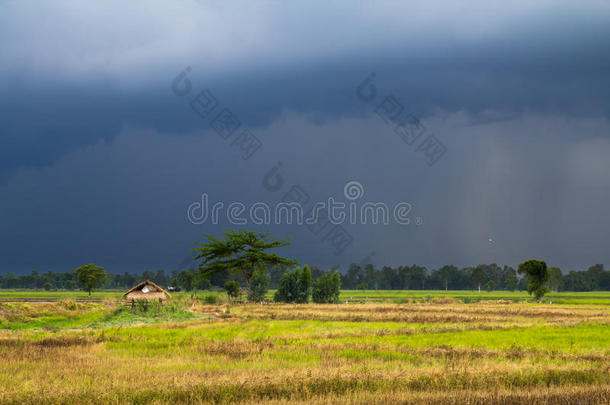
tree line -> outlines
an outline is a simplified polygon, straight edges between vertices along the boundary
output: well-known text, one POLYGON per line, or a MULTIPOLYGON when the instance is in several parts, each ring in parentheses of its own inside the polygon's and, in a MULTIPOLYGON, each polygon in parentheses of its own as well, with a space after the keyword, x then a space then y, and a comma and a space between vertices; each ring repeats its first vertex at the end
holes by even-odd
MULTIPOLYGON (((355 264, 351 264, 341 279, 342 287, 346 289, 414 290, 526 290, 529 280, 527 275, 520 276, 514 268, 507 266, 500 266, 493 263, 459 268, 453 265, 446 265, 436 269, 429 270, 425 267, 416 265, 406 266, 376 268, 370 264, 362 266, 355 264)), ((551 291, 579 291, 610 290, 610 271, 604 269, 602 264, 597 264, 584 271, 571 271, 564 275, 558 267, 549 267, 549 278, 546 284, 551 291)))
MULTIPOLYGON (((527 290, 528 276, 520 276, 515 269, 509 266, 500 266, 493 263, 461 268, 451 265, 430 270, 423 266, 414 265, 393 267, 385 266, 378 268, 370 264, 363 265, 353 264, 340 276, 342 289, 399 290, 496 290, 527 290)), ((208 289, 215 287, 222 288, 229 280, 244 284, 243 276, 238 273, 220 272, 203 279, 198 271, 191 269, 165 271, 161 270, 147 270, 141 273, 125 272, 121 274, 108 273, 102 289, 127 289, 144 280, 150 280, 165 288, 172 286, 187 291, 208 289)), ((558 267, 550 267, 549 272, 548 288, 553 291, 593 291, 597 290, 610 291, 610 270, 604 270, 603 264, 596 264, 583 271, 571 271, 564 275, 558 267)), ((73 290, 80 288, 76 271, 59 272, 49 271, 43 273, 33 270, 31 274, 16 276, 11 273, 0 274, 0 288, 9 289, 21 288, 54 290, 58 289, 73 290)), ((284 272, 290 270, 291 266, 273 266, 267 268, 270 288, 276 289, 284 272)), ((310 266, 313 281, 319 278, 327 272, 316 266, 310 266)))
MULTIPOLYGON (((106 279, 100 288, 107 289, 128 289, 140 282, 144 280, 150 280, 166 288, 170 286, 178 287, 189 290, 196 288, 204 289, 210 285, 209 283, 197 283, 196 273, 192 270, 181 270, 183 271, 175 270, 168 272, 164 270, 147 270, 141 273, 133 272, 125 272, 121 274, 115 274, 110 272, 106 273, 106 279)), ((15 276, 13 273, 0 274, 0 288, 9 289, 21 289, 70 290, 74 290, 79 288, 81 284, 79 283, 76 270, 61 272, 48 271, 43 273, 33 270, 31 274, 15 276)))

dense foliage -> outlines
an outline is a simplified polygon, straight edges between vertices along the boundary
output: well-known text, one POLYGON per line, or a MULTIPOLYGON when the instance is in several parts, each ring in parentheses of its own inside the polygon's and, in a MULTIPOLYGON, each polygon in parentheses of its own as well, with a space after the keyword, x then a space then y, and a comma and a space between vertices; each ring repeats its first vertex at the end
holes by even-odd
MULTIPOLYGON (((4 288, 11 289, 16 288, 39 289, 53 290, 58 289, 74 290, 79 288, 76 271, 59 272, 49 271, 43 273, 33 270, 30 274, 17 276, 10 272, 0 276, 0 288, 4 288)), ((163 287, 179 287, 187 291, 189 284, 182 283, 191 281, 189 277, 179 276, 180 272, 175 270, 168 273, 163 270, 153 271, 147 270, 141 273, 131 273, 125 272, 121 274, 106 273, 106 282, 99 288, 110 289, 127 289, 132 287, 143 280, 150 280, 158 284, 163 287)), ((205 285, 209 286, 209 282, 203 281, 195 281, 192 285, 193 288, 201 289, 205 285)), ((221 287, 224 283, 214 284, 221 287)), ((192 269, 185 271, 193 273, 192 269)))
POLYGON ((225 291, 227 292, 228 296, 232 298, 236 298, 239 296, 240 288, 239 284, 235 281, 228 281, 224 286, 225 291))
POLYGON ((538 299, 542 298, 549 290, 546 286, 549 279, 550 275, 546 262, 532 259, 521 263, 518 267, 518 274, 526 274, 528 278, 527 290, 530 295, 534 295, 538 299))
POLYGON ((272 266, 293 265, 296 261, 266 251, 290 245, 288 241, 272 239, 268 234, 258 233, 250 231, 231 231, 223 232, 224 240, 218 239, 211 235, 203 235, 209 240, 205 243, 197 243, 198 247, 192 250, 196 253, 195 260, 199 260, 199 272, 206 277, 229 270, 239 272, 248 285, 253 274, 258 269, 265 268, 272 266))
POLYGON ((192 271, 184 270, 178 274, 177 281, 180 286, 186 291, 192 291, 194 287, 195 280, 195 276, 192 271))
POLYGON ((312 292, 312 300, 316 303, 335 303, 339 302, 339 298, 341 282, 341 278, 338 271, 329 270, 327 273, 317 278, 314 282, 312 292))
MULTIPOLYGON (((526 274, 522 278, 513 267, 507 266, 502 267, 495 264, 483 264, 471 267, 460 268, 450 265, 431 270, 419 265, 375 268, 371 265, 362 266, 353 263, 341 277, 341 288, 346 289, 409 290, 445 290, 477 290, 480 284, 482 290, 487 289, 513 291, 513 290, 527 290, 528 278, 526 274)), ((571 270, 564 274, 557 268, 550 268, 547 286, 553 291, 610 291, 610 270, 604 270, 603 265, 597 264, 584 271, 571 270)), ((10 272, 0 275, 0 288, 11 289, 17 288, 54 290, 59 289, 74 290, 79 288, 75 271, 59 272, 49 271, 42 273, 34 269, 30 274, 17 276, 10 272)), ((139 282, 148 279, 164 287, 179 287, 186 291, 188 286, 181 283, 180 279, 187 281, 185 277, 179 278, 180 271, 148 270, 141 273, 130 273, 114 274, 110 268, 103 289, 129 289, 139 282)), ((221 289, 227 281, 235 280, 244 286, 245 281, 239 273, 216 273, 207 280, 196 277, 191 288, 200 290, 210 288, 210 284, 221 289)), ((285 268, 271 266, 268 270, 270 277, 270 288, 277 288, 285 268)), ((325 272, 316 266, 311 266, 312 280, 318 279, 325 272)), ((196 270, 187 270, 195 274, 196 270)))
POLYGON ((93 264, 86 264, 81 266, 75 270, 77 276, 77 280, 82 289, 88 292, 89 296, 91 296, 92 291, 102 286, 106 281, 107 275, 103 267, 97 266, 93 264))
POLYGON ((281 302, 308 303, 311 292, 312 276, 310 268, 307 266, 302 267, 304 268, 297 267, 284 272, 280 279, 277 291, 274 296, 274 301, 281 302))
POLYGON ((253 274, 251 278, 248 290, 248 300, 252 302, 259 302, 264 301, 266 295, 269 287, 270 278, 265 269, 257 269, 253 274))
MULTIPOLYGON (((353 263, 341 278, 341 284, 344 289, 414 290, 475 290, 479 289, 492 290, 526 290, 529 281, 527 275, 520 277, 516 270, 509 266, 502 267, 493 263, 461 268, 449 264, 430 271, 424 267, 416 265, 393 268, 387 266, 377 269, 369 264, 362 266, 353 263)), ((603 269, 603 265, 597 264, 584 271, 571 271, 563 275, 560 270, 556 268, 549 269, 550 275, 547 285, 552 291, 592 291, 597 290, 610 291, 610 271, 603 269)), ((317 269, 312 266, 312 272, 316 278, 317 269)))

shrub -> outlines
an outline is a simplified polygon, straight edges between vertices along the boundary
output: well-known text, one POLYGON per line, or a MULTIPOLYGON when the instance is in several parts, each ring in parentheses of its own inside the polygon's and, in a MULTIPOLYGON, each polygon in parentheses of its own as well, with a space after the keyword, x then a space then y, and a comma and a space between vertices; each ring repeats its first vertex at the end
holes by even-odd
POLYGON ((274 296, 274 301, 279 302, 284 302, 307 303, 311 292, 311 272, 308 266, 304 266, 303 268, 297 267, 291 270, 286 271, 280 278, 278 289, 274 296))
POLYGON ((254 272, 250 280, 249 289, 248 300, 254 302, 260 302, 264 300, 269 286, 270 278, 265 269, 258 269, 254 271, 254 272))
POLYGON ((458 302, 454 298, 447 296, 443 297, 434 297, 431 302, 434 304, 454 304, 458 302))
POLYGON ((202 297, 202 301, 207 304, 213 305, 218 303, 220 301, 219 297, 215 294, 207 294, 202 297))
POLYGON ((60 299, 57 304, 67 310, 76 310, 78 306, 77 307, 77 303, 72 299, 70 298, 66 298, 64 299, 60 299))
POLYGON ((99 327, 105 324, 129 323, 139 321, 143 321, 147 322, 157 320, 179 320, 191 318, 194 315, 181 304, 177 302, 164 303, 154 300, 148 301, 144 300, 140 300, 135 302, 133 306, 120 305, 112 312, 107 314, 98 322, 93 322, 92 327, 99 327))
POLYGON ((228 281, 224 286, 226 292, 227 292, 228 296, 232 298, 236 298, 239 294, 240 288, 239 284, 235 281, 228 281))
POLYGON ((153 301, 152 304, 149 301, 145 300, 140 300, 135 302, 134 311, 134 313, 140 314, 149 312, 149 308, 151 310, 150 313, 151 314, 158 312, 156 306, 157 308, 157 303, 153 301))
POLYGON ((313 301, 317 303, 336 303, 339 301, 340 287, 341 280, 340 279, 340 275, 338 271, 329 270, 326 274, 321 276, 314 281, 312 296, 313 301))

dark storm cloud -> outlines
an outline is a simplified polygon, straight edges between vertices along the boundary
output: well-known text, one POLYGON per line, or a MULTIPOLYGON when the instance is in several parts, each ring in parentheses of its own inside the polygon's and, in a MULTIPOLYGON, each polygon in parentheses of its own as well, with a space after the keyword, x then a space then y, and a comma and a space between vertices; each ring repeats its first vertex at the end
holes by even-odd
POLYGON ((296 5, 260 2, 233 7, 188 1, 171 6, 161 2, 85 4, 64 1, 48 3, 5 2, 0 8, 0 49, 8 63, 0 65, 0 89, 6 96, 0 102, 0 170, 2 270, 27 270, 34 266, 73 266, 92 259, 118 268, 170 267, 180 262, 199 233, 220 231, 224 225, 202 229, 185 221, 185 208, 207 191, 220 200, 275 201, 278 197, 260 188, 261 176, 280 160, 286 177, 320 198, 340 193, 346 181, 357 179, 380 201, 411 201, 425 221, 423 227, 350 227, 355 242, 339 256, 303 229, 284 226, 262 229, 295 239, 289 252, 302 260, 329 266, 359 261, 374 250, 379 264, 419 263, 435 265, 452 262, 466 265, 487 260, 513 264, 525 256, 543 256, 570 267, 605 260, 600 240, 607 240, 608 177, 603 153, 608 148, 610 107, 609 7, 604 2, 590 2, 577 7, 568 2, 520 2, 498 6, 476 1, 467 7, 445 2, 382 3, 356 6, 346 3, 296 5), (241 160, 188 106, 190 97, 206 87, 265 143, 261 153, 249 162, 241 160), (378 104, 392 94, 448 146, 448 154, 432 169, 373 113, 378 104), (366 105, 357 98, 355 89, 371 71, 376 72, 377 100, 366 105), (171 92, 171 81, 188 65, 194 93, 182 99, 171 92), (491 237, 498 241, 492 248, 485 242, 491 237), (542 239, 540 229, 550 230, 542 239))
MULTIPOLYGON (((377 73, 375 84, 381 96, 394 95, 412 111, 423 118, 439 110, 481 112, 491 109, 511 113, 530 111, 576 115, 610 115, 610 79, 606 53, 599 47, 574 61, 574 55, 560 53, 546 59, 540 60, 515 53, 509 57, 503 54, 504 50, 490 49, 466 57, 456 52, 429 60, 424 56, 387 61, 389 53, 363 57, 364 64, 353 58, 320 66, 279 71, 275 68, 250 74, 207 76, 194 65, 193 83, 201 89, 208 87, 216 97, 240 116, 242 121, 253 127, 264 127, 285 110, 317 113, 320 119, 345 115, 360 115, 372 107, 357 102, 355 87, 373 70, 377 73)), ((0 126, 5 141, 1 153, 0 170, 4 171, 21 165, 34 166, 49 164, 62 154, 75 148, 113 137, 124 124, 156 128, 164 132, 188 132, 206 127, 192 114, 187 104, 179 102, 168 89, 172 79, 181 70, 176 70, 159 81, 139 89, 124 90, 115 86, 42 83, 29 84, 27 89, 7 85, 5 91, 12 95, 1 103, 6 115, 0 126)))
POLYGON ((309 8, 244 4, 229 15, 226 8, 185 1, 171 10, 176 20, 161 18, 168 10, 161 2, 128 6, 111 3, 87 7, 69 2, 41 3, 34 9, 22 2, 5 3, 0 44, 8 61, 1 69, 4 116, 0 128, 5 140, 0 162, 0 172, 22 165, 50 164, 63 153, 114 135, 123 124, 138 125, 171 132, 192 131, 200 126, 168 92, 169 81, 187 65, 192 65, 195 84, 212 90, 251 126, 265 126, 284 109, 319 113, 323 117, 367 112, 355 101, 353 88, 370 72, 375 70, 380 91, 395 95, 413 111, 424 117, 438 110, 479 112, 490 109, 508 111, 539 111, 568 114, 610 114, 610 69, 608 8, 599 3, 584 7, 518 4, 496 8, 476 3, 466 11, 454 4, 383 4, 357 7, 325 6, 326 19, 309 8), (320 33, 311 27, 329 23, 320 33), (227 17, 223 25, 214 18, 219 16, 227 17), (106 23, 112 15, 112 31, 106 23))
POLYGON ((607 155, 610 151, 610 142, 596 135, 610 130, 608 121, 534 115, 472 126, 472 118, 464 113, 441 116, 425 121, 432 131, 456 135, 447 142, 452 153, 431 169, 374 115, 316 123, 307 116, 285 114, 257 135, 276 147, 263 151, 250 161, 241 160, 222 139, 206 134, 164 135, 148 130, 123 129, 113 142, 100 144, 68 154, 52 167, 20 170, 0 192, 4 207, 0 220, 10 232, 2 234, 1 244, 12 248, 3 254, 5 269, 70 268, 87 259, 102 262, 114 271, 178 266, 202 232, 218 233, 230 225, 225 218, 217 226, 207 222, 197 226, 187 221, 187 207, 207 192, 211 202, 243 202, 247 207, 258 201, 274 204, 294 185, 301 185, 314 199, 341 198, 346 181, 357 180, 364 186, 367 201, 383 201, 390 205, 403 200, 413 204, 413 217, 422 217, 423 225, 346 225, 355 242, 338 256, 333 249, 302 226, 245 226, 284 237, 292 236, 294 244, 285 252, 309 263, 327 266, 359 262, 373 250, 378 264, 423 263, 434 266, 449 262, 463 265, 485 261, 515 264, 531 254, 567 268, 580 268, 592 261, 602 262, 608 258, 603 244, 610 236, 604 209, 610 201, 607 155), (283 189, 272 193, 262 187, 263 177, 277 161, 282 161, 283 189), (575 143, 566 140, 574 133, 579 133, 581 140, 575 143))

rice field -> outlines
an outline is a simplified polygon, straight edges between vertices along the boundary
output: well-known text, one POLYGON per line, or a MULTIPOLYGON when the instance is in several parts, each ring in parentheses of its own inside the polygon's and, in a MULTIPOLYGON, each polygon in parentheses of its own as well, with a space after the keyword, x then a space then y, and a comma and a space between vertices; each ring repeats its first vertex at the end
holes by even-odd
MULTIPOLYGON (((154 404, 177 403, 368 404, 372 403, 435 404, 610 404, 610 306, 597 303, 554 304, 515 302, 505 297, 466 303, 446 294, 399 297, 407 302, 394 302, 395 296, 380 302, 359 302, 367 292, 356 292, 338 305, 298 304, 207 304, 186 294, 177 295, 171 304, 147 309, 123 307, 111 295, 96 303, 76 302, 70 298, 50 303, 0 303, 0 404, 56 404, 111 403, 154 404)), ((581 294, 576 299, 603 300, 603 293, 581 294)))
MULTIPOLYGON (((523 301, 529 301, 533 299, 524 291, 501 291, 443 290, 341 290, 341 301, 345 303, 362 302, 382 302, 403 303, 411 301, 428 301, 440 297, 449 297, 466 302, 474 302, 484 300, 509 300, 518 302, 523 301)), ((119 299, 124 292, 123 290, 105 290, 94 292, 90 298, 86 292, 80 291, 58 291, 0 290, 0 302, 8 300, 21 299, 45 299, 54 300, 68 298, 79 300, 98 299, 119 299)), ((544 301, 548 303, 563 304, 585 304, 610 305, 610 291, 594 291, 592 292, 553 292, 546 295, 544 301)), ((187 292, 171 293, 175 297, 182 298, 214 294, 220 297, 224 297, 224 292, 187 292)), ((267 296, 271 300, 273 296, 274 290, 270 290, 267 296)))

